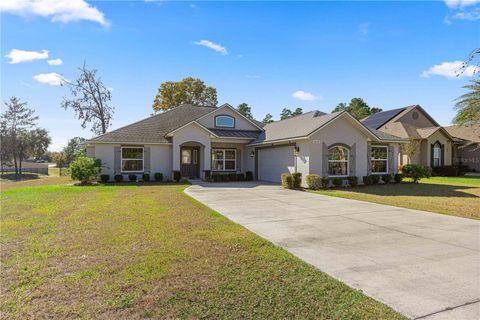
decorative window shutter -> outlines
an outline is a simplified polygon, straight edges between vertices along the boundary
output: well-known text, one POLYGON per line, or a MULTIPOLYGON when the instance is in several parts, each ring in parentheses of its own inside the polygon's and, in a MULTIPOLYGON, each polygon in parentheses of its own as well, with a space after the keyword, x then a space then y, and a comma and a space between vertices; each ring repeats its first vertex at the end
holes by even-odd
POLYGON ((356 174, 356 144, 354 143, 350 149, 349 166, 349 176, 355 176, 356 174))
POLYGON ((443 166, 444 166, 445 152, 444 144, 441 144, 441 161, 440 165, 443 166))
POLYGON ((114 174, 120 174, 121 172, 121 147, 119 146, 115 146, 114 149, 114 174))
POLYGON ((389 145, 388 148, 388 167, 387 169, 390 174, 391 174, 395 172, 394 161, 394 147, 391 145, 389 145))
POLYGON ((370 175, 371 173, 371 144, 369 141, 367 144, 367 175, 370 175))
POLYGON ((430 167, 433 167, 434 159, 433 161, 434 157, 434 144, 431 144, 430 153, 430 167))
POLYGON ((150 147, 144 147, 144 172, 149 173, 150 173, 150 164, 151 160, 150 151, 150 147))
POLYGON ((324 142, 322 145, 322 177, 328 177, 328 148, 326 144, 324 142))

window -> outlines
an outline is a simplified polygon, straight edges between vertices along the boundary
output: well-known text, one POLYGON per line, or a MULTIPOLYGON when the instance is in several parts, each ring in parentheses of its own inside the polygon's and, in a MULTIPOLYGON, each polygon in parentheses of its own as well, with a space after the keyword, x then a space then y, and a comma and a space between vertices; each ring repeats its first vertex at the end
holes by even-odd
POLYGON ((433 147, 433 167, 437 167, 441 166, 441 157, 442 153, 441 146, 439 142, 436 142, 433 147))
POLYGON ((340 146, 336 146, 329 149, 328 154, 328 172, 329 176, 348 176, 349 166, 349 151, 347 148, 340 146))
POLYGON ((388 171, 388 147, 386 146, 372 146, 371 149, 371 172, 375 174, 375 173, 380 174, 386 174, 388 171))
POLYGON ((236 149, 212 149, 212 171, 236 171, 236 149))
POLYGON ((189 149, 183 149, 182 152, 182 164, 191 164, 192 160, 191 150, 189 149))
POLYGON ((144 151, 143 147, 121 147, 121 168, 122 172, 144 172, 144 151))
POLYGON ((235 126, 235 120, 233 117, 226 115, 220 115, 215 117, 215 126, 218 127, 225 127, 234 128, 235 126))

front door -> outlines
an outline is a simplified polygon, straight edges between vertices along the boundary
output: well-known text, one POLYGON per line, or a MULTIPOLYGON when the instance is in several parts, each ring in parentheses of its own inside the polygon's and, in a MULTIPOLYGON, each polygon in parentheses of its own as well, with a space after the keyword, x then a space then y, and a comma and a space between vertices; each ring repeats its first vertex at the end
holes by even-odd
POLYGON ((199 147, 182 147, 181 150, 181 176, 189 178, 199 178, 199 147))

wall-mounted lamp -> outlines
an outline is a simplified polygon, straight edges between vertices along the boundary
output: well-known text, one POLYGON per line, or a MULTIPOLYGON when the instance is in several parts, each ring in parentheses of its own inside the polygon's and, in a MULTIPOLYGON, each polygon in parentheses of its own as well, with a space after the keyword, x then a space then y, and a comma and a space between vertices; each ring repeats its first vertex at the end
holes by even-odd
POLYGON ((298 156, 299 154, 299 146, 295 146, 294 149, 294 156, 298 156))
POLYGON ((253 158, 255 156, 255 152, 253 149, 250 153, 250 157, 253 158))

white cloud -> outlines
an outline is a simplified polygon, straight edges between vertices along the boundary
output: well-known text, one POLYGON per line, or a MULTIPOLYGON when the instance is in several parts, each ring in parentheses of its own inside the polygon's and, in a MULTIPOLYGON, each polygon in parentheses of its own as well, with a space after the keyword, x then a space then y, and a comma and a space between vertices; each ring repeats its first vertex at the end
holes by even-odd
POLYGON ((452 8, 456 8, 469 6, 474 5, 480 3, 480 0, 444 0, 445 4, 449 7, 452 8))
POLYGON ((194 43, 197 45, 204 46, 222 54, 222 55, 226 55, 228 54, 227 49, 219 44, 217 44, 207 40, 201 40, 194 43))
POLYGON ((51 17, 51 22, 60 22, 65 23, 86 20, 96 22, 104 26, 108 26, 109 22, 105 18, 103 13, 83 0, 2 0, 0 3, 0 11, 23 16, 30 15, 35 15, 45 17, 51 17))
POLYGON ((33 79, 41 83, 46 84, 53 86, 59 86, 63 80, 66 80, 60 74, 56 73, 45 73, 43 74, 38 74, 34 76, 33 75, 33 79))
POLYGON ((47 61, 48 64, 51 65, 55 66, 62 65, 63 63, 62 59, 58 58, 56 59, 52 59, 47 61))
POLYGON ((11 64, 15 64, 24 62, 28 62, 32 61, 37 60, 47 59, 49 51, 48 50, 36 51, 28 51, 16 49, 12 49, 5 57, 10 59, 9 63, 11 64))
POLYGON ((466 20, 473 21, 480 20, 480 9, 475 9, 477 10, 468 11, 464 11, 458 12, 451 16, 451 19, 460 20, 466 20))
POLYGON ((317 99, 320 98, 316 96, 311 93, 300 90, 296 91, 292 94, 292 96, 293 98, 305 101, 312 101, 317 99))
POLYGON ((457 77, 470 77, 474 75, 476 68, 473 66, 468 66, 463 73, 459 75, 460 71, 462 67, 463 63, 462 61, 453 61, 451 62, 444 62, 440 64, 435 65, 431 67, 420 75, 422 77, 428 78, 435 75, 440 76, 447 77, 445 78, 453 79, 457 77))

